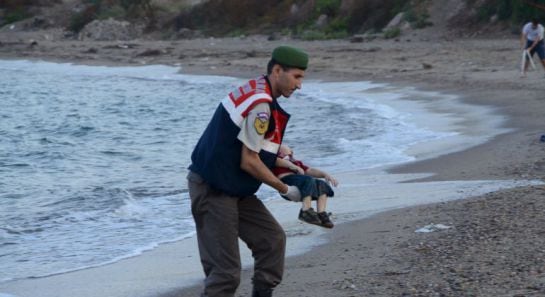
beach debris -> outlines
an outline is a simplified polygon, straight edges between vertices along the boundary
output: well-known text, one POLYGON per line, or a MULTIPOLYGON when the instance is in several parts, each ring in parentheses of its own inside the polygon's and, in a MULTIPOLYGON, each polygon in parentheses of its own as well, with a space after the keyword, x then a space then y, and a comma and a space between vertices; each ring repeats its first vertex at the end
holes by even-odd
POLYGON ((351 37, 350 40, 351 43, 360 43, 364 42, 364 37, 361 35, 355 35, 351 37))
POLYGON ((107 45, 102 48, 106 49, 130 49, 138 47, 140 45, 133 43, 121 43, 119 44, 113 44, 107 45))
POLYGON ((343 289, 351 289, 356 290, 356 286, 354 284, 350 283, 344 283, 342 287, 340 288, 343 289))
POLYGON ((198 30, 193 30, 188 28, 182 27, 184 28, 180 28, 176 33, 175 38, 178 39, 189 39, 200 38, 204 37, 203 33, 202 32, 198 30))
POLYGON ((161 50, 157 49, 148 49, 144 51, 139 53, 136 55, 137 57, 150 56, 157 56, 162 54, 163 52, 161 50))
POLYGON ((250 50, 252 51, 247 51, 246 53, 246 57, 251 58, 257 57, 258 53, 254 50, 250 50))
POLYGON ((357 288, 355 284, 353 283, 352 279, 347 278, 343 280, 334 280, 332 283, 333 285, 338 287, 339 289, 346 290, 348 289, 357 290, 357 288))
POLYGON ((267 38, 268 41, 272 41, 281 39, 282 35, 278 32, 274 32, 270 34, 267 38))
POLYGON ((541 134, 540 141, 541 142, 545 142, 545 134, 543 134, 542 136, 541 134))
POLYGON ((427 63, 422 63, 423 70, 424 69, 432 69, 433 67, 431 64, 427 63))
POLYGON ((452 226, 448 226, 443 224, 434 224, 432 223, 416 230, 414 231, 417 233, 427 233, 444 230, 452 228, 452 226))
POLYGON ((96 48, 92 47, 84 51, 83 52, 83 53, 87 53, 94 54, 98 53, 98 50, 96 48))
POLYGON ((32 48, 33 48, 33 47, 38 45, 38 42, 36 40, 32 39, 30 40, 29 41, 29 47, 32 48))
POLYGON ((396 276, 400 275, 409 274, 410 272, 410 270, 405 270, 403 271, 384 271, 383 275, 386 276, 396 276))

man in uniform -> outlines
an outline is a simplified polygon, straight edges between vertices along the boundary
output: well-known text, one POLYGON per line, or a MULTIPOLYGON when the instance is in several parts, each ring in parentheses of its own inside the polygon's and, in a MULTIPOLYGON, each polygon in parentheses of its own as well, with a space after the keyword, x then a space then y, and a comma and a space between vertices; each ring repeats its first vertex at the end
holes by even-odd
POLYGON ((240 281, 241 269, 238 238, 242 239, 251 250, 254 258, 253 297, 271 297, 273 288, 280 283, 283 273, 286 237, 282 228, 255 194, 262 182, 269 185, 284 195, 296 199, 300 199, 300 194, 296 187, 286 185, 269 170, 275 165, 277 155, 283 136, 290 115, 281 108, 277 101, 278 96, 289 97, 296 89, 300 89, 308 63, 308 55, 300 49, 287 46, 281 46, 274 49, 267 67, 267 75, 252 80, 228 94, 220 103, 192 153, 192 163, 189 168, 188 183, 192 212, 196 225, 200 257, 205 274, 204 290, 201 296, 212 297, 229 297, 234 295, 240 281))
POLYGON ((529 63, 529 58, 533 58, 534 53, 538 52, 537 53, 542 64, 545 70, 545 48, 543 38, 544 40, 544 27, 539 23, 537 19, 533 19, 533 20, 525 25, 522 30, 520 43, 522 48, 529 51, 530 57, 525 57, 524 62, 524 66, 522 72, 522 77, 526 76, 527 71, 529 63))

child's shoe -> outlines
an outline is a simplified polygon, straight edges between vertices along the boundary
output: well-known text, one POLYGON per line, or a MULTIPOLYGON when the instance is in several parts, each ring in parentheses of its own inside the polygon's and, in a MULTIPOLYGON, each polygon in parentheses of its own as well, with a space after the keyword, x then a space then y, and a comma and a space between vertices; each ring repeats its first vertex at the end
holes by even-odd
POLYGON ((317 213, 317 215, 321 223, 320 225, 323 227, 328 228, 333 228, 334 226, 334 225, 331 221, 327 212, 320 212, 322 213, 317 213))
POLYGON ((320 225, 321 227, 322 223, 318 215, 313 208, 309 208, 308 210, 304 210, 302 209, 301 208, 298 219, 302 221, 311 224, 320 225))

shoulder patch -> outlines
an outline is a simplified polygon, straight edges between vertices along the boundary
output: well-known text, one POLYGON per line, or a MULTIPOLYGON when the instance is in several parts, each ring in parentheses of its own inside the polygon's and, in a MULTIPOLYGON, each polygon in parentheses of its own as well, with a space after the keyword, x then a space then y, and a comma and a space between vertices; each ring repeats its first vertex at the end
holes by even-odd
POLYGON ((259 112, 256 117, 254 123, 254 127, 256 131, 259 135, 263 135, 268 129, 269 125, 269 114, 265 112, 259 112))

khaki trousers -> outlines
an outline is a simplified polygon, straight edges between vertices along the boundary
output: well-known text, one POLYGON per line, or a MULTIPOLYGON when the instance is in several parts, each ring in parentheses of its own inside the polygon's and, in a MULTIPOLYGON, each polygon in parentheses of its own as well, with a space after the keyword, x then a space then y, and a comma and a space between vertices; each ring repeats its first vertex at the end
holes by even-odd
POLYGON ((241 265, 238 241, 239 236, 252 252, 254 260, 254 271, 253 282, 255 287, 264 288, 272 288, 280 283, 283 275, 286 238, 284 231, 260 200, 254 195, 246 197, 237 197, 231 196, 210 187, 198 174, 190 172, 187 178, 192 212, 196 225, 198 243, 201 262, 204 270, 205 276, 203 297, 233 297, 240 282, 241 265))

